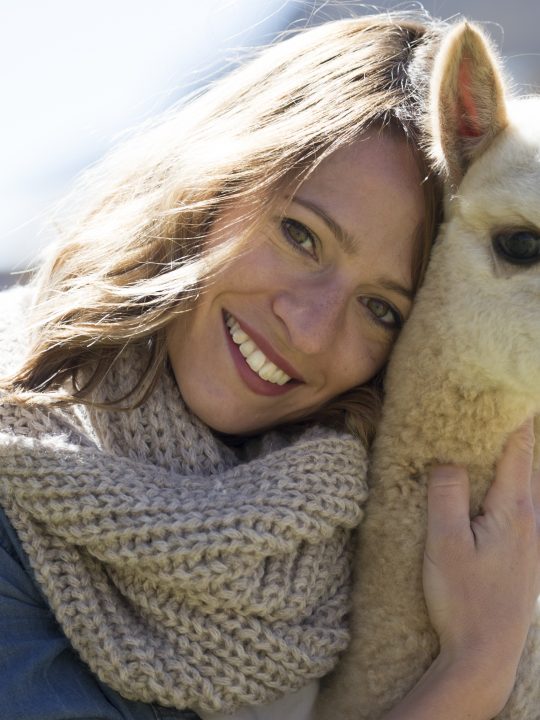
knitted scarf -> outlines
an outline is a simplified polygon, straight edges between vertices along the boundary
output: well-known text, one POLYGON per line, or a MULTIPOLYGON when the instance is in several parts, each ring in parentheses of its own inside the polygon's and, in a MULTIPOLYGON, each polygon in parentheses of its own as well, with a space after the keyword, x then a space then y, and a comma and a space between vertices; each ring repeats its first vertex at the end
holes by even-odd
MULTIPOLYGON (((62 629, 84 661, 99 678, 127 698, 184 709, 231 712, 242 705, 264 704, 329 672, 348 640, 346 621, 349 599, 350 531, 361 520, 361 505, 366 498, 364 449, 350 437, 315 426, 292 439, 274 432, 246 447, 242 456, 224 445, 185 408, 171 373, 165 372, 146 403, 130 412, 91 409, 24 408, 3 403, 0 407, 0 501, 18 534, 40 585, 62 629)), ((112 367, 100 391, 100 399, 120 396, 135 382, 144 362, 144 350, 129 347, 112 367)), ((0 352, 14 353, 5 327, 0 336, 0 352)))

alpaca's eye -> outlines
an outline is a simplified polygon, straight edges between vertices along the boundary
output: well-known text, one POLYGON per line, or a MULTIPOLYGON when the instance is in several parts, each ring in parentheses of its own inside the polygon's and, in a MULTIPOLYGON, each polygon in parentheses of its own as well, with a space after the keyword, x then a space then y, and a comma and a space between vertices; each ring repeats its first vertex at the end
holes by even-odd
POLYGON ((495 251, 501 258, 510 263, 518 265, 523 265, 532 264, 540 261, 540 235, 528 230, 518 230, 520 231, 506 232, 501 233, 493 237, 493 246, 495 251))

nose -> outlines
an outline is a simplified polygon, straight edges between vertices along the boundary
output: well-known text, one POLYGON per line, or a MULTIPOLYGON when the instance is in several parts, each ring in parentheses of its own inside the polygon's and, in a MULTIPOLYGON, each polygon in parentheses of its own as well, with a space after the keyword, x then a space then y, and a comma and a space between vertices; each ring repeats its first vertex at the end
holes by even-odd
POLYGON ((273 299, 273 312, 284 324, 288 336, 287 340, 293 348, 308 355, 312 355, 324 352, 332 347, 343 323, 347 300, 344 288, 338 283, 311 281, 298 283, 294 287, 278 292, 273 299))

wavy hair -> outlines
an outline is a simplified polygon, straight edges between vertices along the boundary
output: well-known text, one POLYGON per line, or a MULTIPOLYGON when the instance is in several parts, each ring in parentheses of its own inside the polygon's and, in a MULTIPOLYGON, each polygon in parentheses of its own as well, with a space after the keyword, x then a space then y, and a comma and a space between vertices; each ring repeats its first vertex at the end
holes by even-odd
MULTIPOLYGON (((57 229, 57 241, 32 282, 37 286, 32 314, 33 340, 24 364, 1 385, 11 401, 19 403, 92 403, 91 395, 125 345, 136 342, 148 347, 148 364, 138 383, 111 406, 127 409, 143 402, 166 365, 165 329, 172 319, 189 310, 220 267, 239 252, 252 231, 267 219, 284 188, 296 188, 317 166, 322 159, 373 127, 404 136, 410 144, 422 172, 426 214, 412 272, 418 285, 422 277, 437 224, 439 197, 438 180, 429 170, 421 149, 421 121, 432 49, 440 33, 440 25, 424 14, 384 14, 334 21, 299 32, 267 48, 228 75, 143 128, 85 174, 70 197, 71 209, 57 229), (206 240, 214 219, 239 202, 246 210, 245 231, 237 242, 207 245, 206 240)), ((381 401, 380 377, 335 399, 317 414, 318 419, 352 428, 367 442, 373 433, 381 401)))

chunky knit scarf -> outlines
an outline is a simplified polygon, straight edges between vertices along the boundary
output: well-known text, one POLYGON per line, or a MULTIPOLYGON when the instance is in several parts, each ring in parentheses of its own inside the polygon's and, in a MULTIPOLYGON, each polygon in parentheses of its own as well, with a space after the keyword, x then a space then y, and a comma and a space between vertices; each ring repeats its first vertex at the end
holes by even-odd
MULTIPOLYGON (((0 405, 0 501, 19 535, 39 583, 61 627, 92 672, 127 698, 202 711, 232 711, 242 705, 263 704, 328 672, 347 643, 346 615, 349 597, 349 532, 361 520, 361 505, 365 499, 365 453, 355 439, 316 427, 302 433, 293 441, 275 433, 242 450, 243 456, 224 445, 184 407, 171 374, 166 371, 146 404, 131 412, 87 410, 78 405, 67 410, 0 405)), ((136 379, 144 361, 144 350, 127 349, 112 367, 99 397, 119 397, 136 379)), ((0 336, 0 352, 14 354, 13 337, 5 326, 0 336)), ((5 296, 0 318, 8 316, 5 296)))

